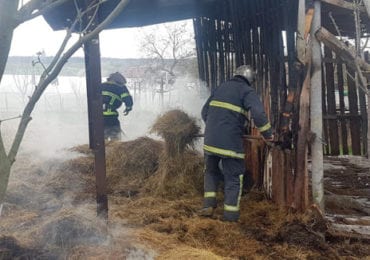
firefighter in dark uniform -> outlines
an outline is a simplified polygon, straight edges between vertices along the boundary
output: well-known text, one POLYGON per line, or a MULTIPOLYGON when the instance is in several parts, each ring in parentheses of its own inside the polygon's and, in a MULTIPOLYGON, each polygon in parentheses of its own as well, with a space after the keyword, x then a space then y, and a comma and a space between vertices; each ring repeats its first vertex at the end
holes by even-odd
POLYGON ((108 77, 106 82, 102 83, 103 108, 104 126, 104 134, 106 140, 119 140, 121 137, 121 132, 122 132, 119 119, 118 118, 119 114, 117 110, 124 102, 125 104, 124 116, 126 115, 132 110, 133 104, 133 100, 126 86, 126 80, 124 76, 118 72, 115 72, 108 77))
POLYGON ((242 192, 243 178, 245 169, 243 141, 244 125, 246 121, 246 112, 250 111, 255 124, 265 139, 271 142, 273 138, 271 126, 265 113, 264 108, 255 90, 251 87, 256 77, 254 70, 248 65, 243 65, 237 68, 233 78, 217 87, 214 92, 207 101, 202 110, 202 117, 206 124, 204 140, 205 163, 204 192, 204 203, 203 208, 199 211, 199 215, 204 216, 212 216, 213 212, 217 205, 216 194, 220 180, 224 179, 224 208, 223 221, 235 222, 239 220, 240 213, 240 209, 239 205, 242 192))

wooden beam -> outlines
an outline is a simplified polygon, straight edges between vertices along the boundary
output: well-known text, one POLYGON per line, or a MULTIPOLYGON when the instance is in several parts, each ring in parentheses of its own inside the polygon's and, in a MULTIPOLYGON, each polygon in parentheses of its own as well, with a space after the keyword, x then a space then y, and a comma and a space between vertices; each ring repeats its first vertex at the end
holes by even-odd
MULTIPOLYGON (((355 8, 353 4, 344 0, 319 0, 323 3, 326 3, 340 8, 347 9, 353 11, 355 10, 355 8)), ((366 12, 366 10, 364 6, 361 6, 360 9, 361 12, 366 12)), ((363 1, 366 2, 366 1, 367 0, 363 1)))
MULTIPOLYGON (((310 108, 311 132, 317 137, 312 140, 311 147, 312 169, 312 190, 313 202, 324 212, 324 190, 323 183, 324 185, 323 176, 323 146, 322 141, 323 131, 322 108, 322 61, 321 44, 316 37, 312 37, 312 64, 311 93, 310 108)), ((311 29, 312 35, 321 27, 321 1, 315 0, 314 3, 314 9, 315 9, 312 27, 311 29)))

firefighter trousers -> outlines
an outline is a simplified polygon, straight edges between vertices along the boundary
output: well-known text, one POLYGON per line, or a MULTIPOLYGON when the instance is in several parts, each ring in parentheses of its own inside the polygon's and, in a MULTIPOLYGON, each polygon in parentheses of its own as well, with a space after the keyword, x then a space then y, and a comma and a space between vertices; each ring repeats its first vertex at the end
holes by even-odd
POLYGON ((241 159, 221 157, 214 155, 205 154, 205 167, 206 165, 204 180, 204 207, 217 207, 217 198, 216 198, 218 186, 223 179, 224 183, 224 220, 229 221, 238 221, 240 214, 240 200, 242 192, 243 180, 245 169, 244 160, 241 159))

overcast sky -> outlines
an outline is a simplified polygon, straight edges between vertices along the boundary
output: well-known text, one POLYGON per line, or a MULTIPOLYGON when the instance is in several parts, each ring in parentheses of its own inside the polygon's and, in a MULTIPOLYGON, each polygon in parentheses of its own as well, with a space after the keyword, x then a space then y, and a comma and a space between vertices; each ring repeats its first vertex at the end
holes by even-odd
MULTIPOLYGON (((36 52, 44 50, 47 56, 53 56, 56 52, 65 35, 65 31, 53 31, 42 17, 39 17, 21 25, 16 29, 14 34, 10 56, 33 56, 36 52)), ((139 44, 138 40, 140 35, 140 30, 153 30, 153 27, 148 26, 141 28, 131 28, 108 30, 103 31, 100 36, 101 57, 126 58, 136 58, 143 57, 143 53, 140 52, 139 44)), ((79 50, 75 56, 83 56, 82 50, 79 50)), ((193 28, 190 25, 189 28, 193 28)))

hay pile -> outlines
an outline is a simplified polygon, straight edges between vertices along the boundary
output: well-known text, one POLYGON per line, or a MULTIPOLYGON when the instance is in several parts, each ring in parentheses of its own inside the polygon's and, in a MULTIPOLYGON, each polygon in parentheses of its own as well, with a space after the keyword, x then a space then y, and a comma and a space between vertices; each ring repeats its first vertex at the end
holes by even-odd
POLYGON ((185 146, 183 152, 174 157, 164 151, 165 143, 145 137, 127 142, 112 142, 107 144, 107 169, 109 192, 109 224, 107 229, 96 220, 96 202, 95 177, 93 173, 94 159, 87 146, 77 148, 84 155, 58 167, 39 167, 29 180, 12 186, 17 190, 8 194, 1 219, 0 232, 0 259, 136 259, 228 259, 326 259, 357 258, 366 259, 370 254, 370 244, 352 240, 345 243, 326 237, 327 241, 323 240, 326 231, 321 228, 317 219, 309 216, 292 215, 265 200, 264 193, 253 190, 241 199, 241 217, 239 223, 227 223, 220 220, 223 213, 223 198, 219 195, 217 208, 214 218, 200 218, 196 213, 202 204, 203 168, 203 156, 185 146), (138 191, 135 196, 127 196, 128 191, 138 191))
POLYGON ((166 197, 176 199, 186 196, 191 196, 201 194, 203 187, 203 172, 204 164, 202 156, 197 153, 192 149, 199 134, 200 128, 196 123, 196 119, 189 116, 184 112, 180 110, 171 110, 158 118, 151 128, 151 132, 157 134, 163 138, 165 142, 165 153, 161 156, 158 169, 155 174, 151 177, 145 185, 145 191, 153 195, 166 197))
POLYGON ((106 165, 107 169, 107 173, 108 189, 112 192, 119 192, 120 190, 129 188, 132 190, 139 190, 146 182, 147 178, 155 173, 159 166, 159 158, 163 150, 163 142, 146 137, 141 137, 132 141, 124 142, 111 142, 107 147, 106 165))
POLYGON ((149 178, 144 187, 146 193, 156 196, 165 197, 171 199, 178 199, 187 196, 202 195, 203 187, 203 178, 204 160, 199 154, 193 151, 186 151, 180 156, 174 158, 163 155, 160 159, 159 167, 155 174, 149 178))
MULTIPOLYGON (((152 175, 158 170, 159 158, 163 151, 163 142, 146 137, 139 137, 141 138, 126 142, 113 141, 106 144, 106 168, 108 191, 109 195, 118 193, 123 194, 137 193, 145 183, 148 177, 152 175)), ((84 185, 84 192, 88 193, 95 194, 94 158, 92 153, 89 150, 88 146, 83 145, 73 148, 73 151, 82 153, 82 156, 71 160, 66 163, 65 170, 78 174, 82 178, 84 185)), ((59 180, 54 183, 59 186, 66 181, 59 180)))
POLYGON ((166 146, 165 147, 166 155, 169 157, 176 157, 176 156, 184 153, 186 147, 194 145, 195 140, 197 135, 199 134, 200 128, 196 123, 196 119, 189 116, 184 112, 180 110, 170 110, 163 115, 158 118, 153 125, 150 132, 155 133, 162 137, 165 141, 166 146))

